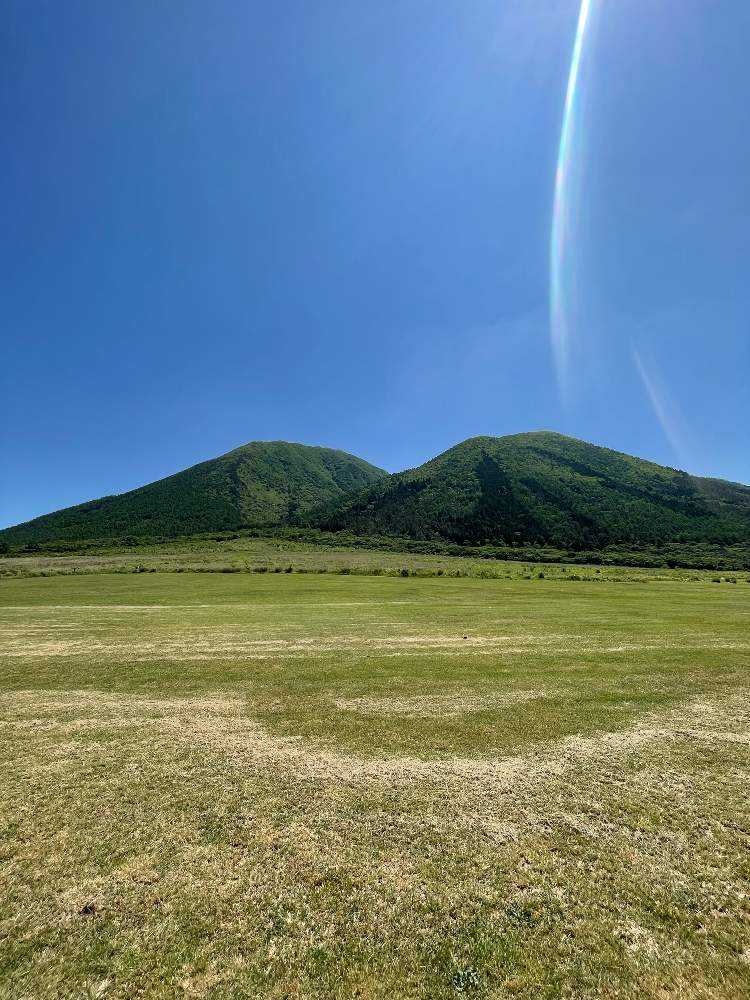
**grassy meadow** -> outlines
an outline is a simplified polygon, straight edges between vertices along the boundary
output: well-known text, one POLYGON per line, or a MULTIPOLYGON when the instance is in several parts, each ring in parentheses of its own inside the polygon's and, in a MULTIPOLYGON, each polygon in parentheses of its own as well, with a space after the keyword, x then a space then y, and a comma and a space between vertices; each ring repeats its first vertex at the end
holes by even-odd
POLYGON ((301 540, 283 536, 257 537, 247 531, 127 544, 90 542, 66 551, 65 548, 0 554, 0 579, 63 575, 129 573, 282 573, 436 576, 505 579, 548 578, 566 580, 647 582, 656 580, 702 582, 750 582, 750 551, 745 547, 709 551, 695 557, 695 564, 666 565, 671 550, 634 553, 568 553, 555 549, 505 550, 501 558, 481 549, 466 548, 463 553, 404 550, 410 544, 403 539, 340 539, 336 536, 320 534, 313 540, 301 540))
POLYGON ((291 565, 293 572, 131 572, 102 565, 61 575, 8 574, 0 580, 0 997, 5 998, 416 998, 738 998, 750 996, 750 588, 743 573, 728 587, 699 572, 497 565, 497 577, 453 573, 455 561, 420 555, 403 577, 404 557, 369 552, 314 555, 267 552, 268 568, 291 565), (322 574, 314 558, 350 560, 322 574))

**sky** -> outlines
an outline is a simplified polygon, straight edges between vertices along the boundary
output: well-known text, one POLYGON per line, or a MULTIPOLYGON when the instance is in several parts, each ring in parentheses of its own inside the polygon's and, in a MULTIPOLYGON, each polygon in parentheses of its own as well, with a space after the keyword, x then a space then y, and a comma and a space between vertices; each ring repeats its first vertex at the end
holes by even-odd
POLYGON ((122 0, 3 0, 0 22, 0 339, 0 526, 141 485, 256 439, 281 439, 342 448, 391 471, 415 466, 469 436, 552 429, 692 472, 750 483, 750 4, 736 0, 591 0, 567 113, 579 0, 274 0, 122 0), (563 242, 552 240, 556 205, 565 221, 563 242))

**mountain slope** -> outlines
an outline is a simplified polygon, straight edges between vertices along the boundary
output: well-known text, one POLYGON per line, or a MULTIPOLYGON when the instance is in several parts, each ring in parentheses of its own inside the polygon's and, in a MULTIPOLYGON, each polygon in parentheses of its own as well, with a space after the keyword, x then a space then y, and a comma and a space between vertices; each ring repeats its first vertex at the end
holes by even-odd
POLYGON ((364 534, 386 534, 421 539, 440 538, 465 544, 502 543, 546 543, 568 548, 594 548, 617 542, 652 544, 669 541, 724 543, 750 540, 750 487, 722 481, 703 479, 551 432, 536 432, 498 438, 480 437, 467 440, 420 467, 384 479, 352 497, 311 513, 309 520, 318 527, 364 534))
POLYGON ((21 544, 133 536, 140 537, 172 536, 237 528, 244 525, 273 526, 289 523, 312 507, 329 502, 380 479, 388 474, 356 457, 341 451, 284 442, 252 442, 221 456, 125 494, 109 496, 40 517, 0 532, 0 539, 12 545, 21 544))

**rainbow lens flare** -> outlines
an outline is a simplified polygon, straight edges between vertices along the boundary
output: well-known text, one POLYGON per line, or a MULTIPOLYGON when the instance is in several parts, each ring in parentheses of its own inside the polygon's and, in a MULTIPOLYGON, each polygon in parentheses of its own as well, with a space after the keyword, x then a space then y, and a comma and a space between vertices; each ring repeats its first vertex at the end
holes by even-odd
POLYGON ((582 0, 580 8, 565 100, 556 170, 550 246, 550 331, 551 345, 560 393, 564 404, 570 400, 570 381, 571 300, 575 294, 576 282, 571 259, 571 240, 573 216, 577 205, 577 181, 573 156, 578 130, 577 92, 585 37, 592 9, 597 0, 582 0))

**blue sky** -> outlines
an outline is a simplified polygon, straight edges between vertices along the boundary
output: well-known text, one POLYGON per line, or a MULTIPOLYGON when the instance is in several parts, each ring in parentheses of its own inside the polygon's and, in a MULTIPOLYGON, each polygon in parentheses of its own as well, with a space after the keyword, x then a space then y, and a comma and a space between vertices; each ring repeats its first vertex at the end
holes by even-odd
POLYGON ((143 484, 254 439, 283 439, 340 447, 391 470, 414 466, 468 436, 550 428, 697 473, 750 482, 750 67, 750 7, 745 0, 594 0, 582 54, 570 168, 575 196, 565 272, 571 334, 569 391, 561 398, 550 343, 550 231, 561 119, 579 10, 578 0, 457 0, 225 2, 5 0, 0 35, 0 195, 3 364, 0 369, 0 525, 143 484))

